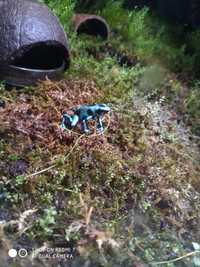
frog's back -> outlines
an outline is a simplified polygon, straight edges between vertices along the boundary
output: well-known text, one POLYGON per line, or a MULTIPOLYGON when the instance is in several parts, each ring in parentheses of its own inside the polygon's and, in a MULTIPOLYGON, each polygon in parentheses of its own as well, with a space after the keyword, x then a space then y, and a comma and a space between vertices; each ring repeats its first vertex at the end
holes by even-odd
POLYGON ((93 117, 94 115, 95 117, 95 105, 84 105, 82 106, 78 109, 77 109, 75 113, 79 116, 79 120, 81 121, 89 119, 93 117))

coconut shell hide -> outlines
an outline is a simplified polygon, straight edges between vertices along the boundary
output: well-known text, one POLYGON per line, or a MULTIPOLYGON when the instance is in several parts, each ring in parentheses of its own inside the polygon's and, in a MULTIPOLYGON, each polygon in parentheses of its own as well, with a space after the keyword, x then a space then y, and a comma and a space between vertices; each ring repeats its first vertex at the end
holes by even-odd
POLYGON ((67 38, 63 29, 57 17, 49 10, 47 6, 36 1, 32 0, 0 0, 0 31, 1 35, 0 42, 0 78, 9 84, 19 86, 29 85, 34 84, 46 77, 56 79, 62 72, 68 68, 69 64, 69 52, 67 38))

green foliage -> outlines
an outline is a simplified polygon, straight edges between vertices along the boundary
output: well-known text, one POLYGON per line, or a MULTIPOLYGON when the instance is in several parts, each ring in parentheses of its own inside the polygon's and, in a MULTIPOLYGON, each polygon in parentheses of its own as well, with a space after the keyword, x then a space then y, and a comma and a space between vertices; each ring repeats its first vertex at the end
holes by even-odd
POLYGON ((99 87, 105 94, 103 101, 112 102, 117 101, 121 98, 122 99, 135 89, 134 85, 138 83, 140 76, 144 73, 145 69, 139 63, 132 67, 128 68, 120 67, 115 57, 111 57, 108 55, 103 55, 102 59, 98 60, 92 55, 88 53, 89 50, 95 47, 95 52, 100 53, 100 49, 103 43, 99 40, 95 40, 92 38, 87 37, 78 38, 74 35, 71 39, 72 54, 75 54, 76 56, 73 61, 70 69, 67 75, 71 77, 82 77, 94 80, 99 87))
POLYGON ((199 134, 200 132, 200 82, 198 81, 197 81, 192 89, 189 93, 185 101, 186 106, 187 110, 188 113, 191 121, 192 121, 193 131, 199 134))
POLYGON ((59 0, 55 1, 49 0, 41 0, 46 4, 47 4, 52 11, 58 16, 66 31, 66 32, 70 32, 69 31, 71 24, 71 20, 74 13, 74 10, 76 2, 75 0, 59 0))
POLYGON ((127 42, 127 46, 133 50, 136 53, 146 60, 153 61, 159 61, 173 71, 187 71, 191 73, 195 71, 200 53, 198 44, 200 39, 198 32, 192 33, 186 33, 184 27, 178 26, 174 27, 174 26, 163 21, 156 15, 151 13, 147 7, 141 10, 135 9, 132 11, 126 11, 122 9, 120 0, 115 2, 109 1, 108 3, 101 13, 108 21, 112 28, 117 29, 124 38, 120 41, 127 42), (192 55, 185 52, 189 49, 193 51, 192 55))
MULTIPOLYGON (((119 31, 123 37, 123 41, 126 41, 131 49, 140 56, 146 60, 154 61, 158 60, 164 64, 168 67, 175 71, 179 71, 185 68, 189 68, 193 62, 190 61, 193 59, 185 54, 185 44, 180 45, 176 43, 174 36, 169 32, 173 31, 172 26, 163 23, 161 19, 158 18, 151 13, 148 8, 140 9, 142 10, 135 9, 132 11, 126 11, 122 9, 121 4, 119 1, 113 3, 109 2, 102 12, 102 14, 108 21, 111 26, 119 31)), ((182 31, 181 27, 179 31, 182 31)))
POLYGON ((15 154, 11 154, 9 157, 10 160, 13 161, 17 161, 19 158, 19 156, 15 154))
MULTIPOLYGON (((174 99, 181 98, 182 94, 180 87, 174 86, 175 82, 172 84, 170 92, 162 87, 168 88, 163 85, 165 81, 164 76, 168 75, 169 71, 181 72, 184 74, 199 77, 200 61, 200 51, 199 47, 200 39, 200 31, 198 30, 191 32, 181 25, 175 27, 153 13, 148 8, 140 9, 142 10, 135 9, 131 11, 123 10, 121 6, 122 1, 108 2, 108 3, 101 13, 107 20, 113 29, 117 30, 122 37, 116 41, 116 45, 119 47, 123 45, 148 63, 155 65, 156 62, 158 71, 153 77, 152 74, 149 80, 143 84, 141 83, 139 87, 147 95, 158 96, 165 94, 167 99, 173 104, 174 99), (157 79, 161 69, 163 69, 162 73, 163 81, 156 85, 153 80, 157 79)), ((188 94, 185 94, 185 105, 182 105, 182 112, 189 115, 189 120, 194 132, 199 133, 199 106, 200 100, 199 89, 196 84, 194 87, 188 88, 188 94)), ((147 76, 147 71, 145 75, 147 76)))
POLYGON ((17 186, 23 185, 25 181, 25 177, 23 176, 18 176, 15 178, 15 182, 17 186))
POLYGON ((93 0, 77 0, 76 9, 79 12, 93 12, 99 10, 100 10, 107 4, 108 0, 95 1, 93 0))
POLYGON ((108 1, 105 7, 101 12, 101 14, 108 22, 112 29, 116 29, 120 31, 120 33, 123 32, 124 28, 125 30, 127 26, 127 12, 125 12, 122 8, 122 2, 120 1, 108 1))
POLYGON ((55 208, 51 207, 49 208, 44 210, 44 214, 42 218, 39 219, 38 224, 40 228, 41 234, 45 236, 47 236, 51 234, 52 234, 53 230, 52 231, 52 227, 56 222, 55 218, 57 214, 57 210, 56 212, 55 208))

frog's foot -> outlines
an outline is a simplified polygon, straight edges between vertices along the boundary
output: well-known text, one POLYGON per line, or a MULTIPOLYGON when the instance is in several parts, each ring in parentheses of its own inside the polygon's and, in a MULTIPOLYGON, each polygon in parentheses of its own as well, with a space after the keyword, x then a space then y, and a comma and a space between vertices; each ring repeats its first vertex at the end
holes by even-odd
POLYGON ((89 129, 87 121, 84 120, 82 123, 82 133, 84 133, 88 135, 91 133, 90 129, 89 129))
POLYGON ((81 132, 85 133, 86 135, 90 135, 92 133, 90 129, 86 129, 81 132))
POLYGON ((97 127, 97 133, 99 133, 99 134, 104 132, 104 128, 102 127, 97 127))
POLYGON ((97 133, 102 133, 104 130, 102 119, 101 117, 98 118, 97 129, 97 133))

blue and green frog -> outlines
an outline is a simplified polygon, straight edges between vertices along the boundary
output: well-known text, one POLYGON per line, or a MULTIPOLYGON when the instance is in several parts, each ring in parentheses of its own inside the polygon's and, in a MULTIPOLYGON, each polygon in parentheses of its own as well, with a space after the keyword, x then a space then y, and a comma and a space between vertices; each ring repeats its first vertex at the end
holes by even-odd
POLYGON ((82 132, 88 134, 91 132, 88 125, 88 121, 92 119, 97 121, 97 132, 101 134, 104 130, 104 128, 102 120, 105 114, 110 112, 112 110, 105 104, 95 104, 93 105, 83 105, 78 108, 74 109, 73 110, 74 114, 70 115, 65 112, 62 117, 62 121, 61 126, 64 129, 72 129, 76 127, 78 123, 80 123, 82 132))

